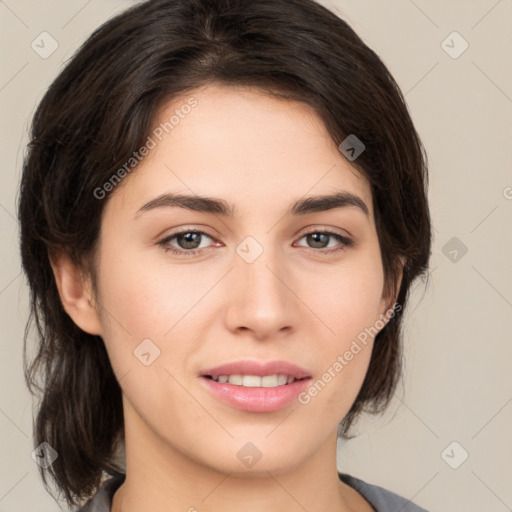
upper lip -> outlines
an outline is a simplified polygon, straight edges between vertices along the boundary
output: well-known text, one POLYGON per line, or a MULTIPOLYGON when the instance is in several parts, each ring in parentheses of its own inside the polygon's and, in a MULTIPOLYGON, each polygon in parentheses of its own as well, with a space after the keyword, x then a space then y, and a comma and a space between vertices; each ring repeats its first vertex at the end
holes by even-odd
POLYGON ((220 365, 210 369, 201 372, 201 376, 208 376, 216 378, 222 375, 246 375, 265 376, 278 374, 289 376, 299 379, 310 377, 310 373, 307 370, 287 361, 278 360, 266 362, 260 362, 248 360, 241 360, 220 365))

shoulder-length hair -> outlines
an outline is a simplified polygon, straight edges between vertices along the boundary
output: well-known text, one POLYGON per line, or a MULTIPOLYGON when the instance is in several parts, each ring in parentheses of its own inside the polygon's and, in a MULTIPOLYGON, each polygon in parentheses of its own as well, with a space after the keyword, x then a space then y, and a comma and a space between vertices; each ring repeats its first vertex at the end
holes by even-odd
POLYGON ((358 396, 339 428, 339 434, 347 438, 349 428, 361 411, 380 412, 387 406, 395 390, 401 371, 401 323, 411 283, 426 272, 431 251, 431 229, 427 198, 427 158, 400 89, 382 61, 341 18, 313 0, 152 0, 136 5, 106 22, 87 39, 49 88, 34 114, 21 182, 18 214, 21 226, 21 259, 30 289, 30 314, 24 334, 24 367, 26 383, 33 395, 35 388, 42 395, 34 422, 34 446, 47 441, 60 455, 49 468, 40 470, 46 487, 48 472, 70 505, 92 495, 106 476, 124 471, 115 457, 124 435, 121 393, 101 337, 80 330, 63 309, 48 256, 54 251, 65 251, 73 262, 95 279, 91 255, 95 253, 105 200, 93 192, 104 185, 146 140, 158 110, 174 97, 208 84, 256 87, 276 97, 302 102, 314 108, 337 146, 352 134, 364 143, 366 149, 352 164, 368 179, 371 189, 387 295, 395 297, 400 308, 376 337, 368 371, 358 396), (27 361, 27 340, 34 321, 38 348, 32 361, 27 361), (400 270, 404 273, 399 290, 394 289, 400 270))

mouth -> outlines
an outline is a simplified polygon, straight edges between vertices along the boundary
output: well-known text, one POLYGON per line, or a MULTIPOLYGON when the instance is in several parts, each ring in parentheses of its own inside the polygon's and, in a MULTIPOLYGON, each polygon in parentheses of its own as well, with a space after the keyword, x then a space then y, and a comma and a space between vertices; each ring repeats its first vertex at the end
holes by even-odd
POLYGON ((252 412, 273 412, 285 407, 295 400, 297 396, 308 384, 311 379, 310 373, 305 369, 293 364, 283 361, 274 361, 266 363, 261 363, 253 361, 239 361, 226 364, 200 372, 201 381, 207 390, 223 403, 240 410, 252 412))

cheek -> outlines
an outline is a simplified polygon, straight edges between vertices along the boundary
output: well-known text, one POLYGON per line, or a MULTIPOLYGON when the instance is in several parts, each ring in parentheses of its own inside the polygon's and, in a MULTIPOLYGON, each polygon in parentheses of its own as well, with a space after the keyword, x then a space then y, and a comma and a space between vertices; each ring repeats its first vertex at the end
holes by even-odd
POLYGON ((108 269, 102 277, 102 300, 106 309, 118 320, 116 328, 122 327, 127 331, 138 337, 163 337, 197 300, 199 296, 207 290, 207 286, 203 285, 204 290, 198 289, 201 284, 200 278, 190 283, 190 271, 173 270, 165 267, 156 267, 154 262, 135 257, 130 259, 126 257, 117 262, 112 261, 112 257, 107 253, 104 260, 103 268, 108 269))
POLYGON ((382 268, 378 255, 368 254, 346 265, 341 265, 335 270, 316 278, 316 293, 309 292, 304 288, 302 292, 311 305, 311 309, 316 312, 326 327, 326 334, 323 338, 328 352, 343 350, 360 334, 371 328, 380 317, 382 304, 383 276, 382 268))
POLYGON ((309 388, 313 396, 322 394, 323 398, 317 401, 317 407, 332 406, 334 416, 340 411, 348 411, 361 386, 367 371, 372 352, 374 336, 382 326, 381 316, 383 281, 383 272, 378 256, 369 255, 360 259, 353 265, 342 266, 317 282, 323 293, 308 294, 308 300, 312 310, 319 313, 320 324, 325 335, 316 337, 320 375, 314 389, 309 388))
POLYGON ((189 411, 186 416, 193 419, 196 414, 200 426, 199 411, 191 407, 190 398, 179 383, 183 381, 181 372, 197 337, 190 330, 191 324, 188 320, 187 312, 200 296, 197 290, 193 293, 189 290, 185 274, 176 272, 171 283, 158 272, 154 272, 154 267, 134 258, 131 262, 126 258, 116 263, 105 254, 103 264, 106 271, 102 277, 100 289, 102 312, 103 337, 112 366, 126 399, 141 416, 150 418, 157 410, 163 425, 169 425, 169 431, 177 435, 179 422, 172 415, 172 410, 189 411), (186 335, 180 336, 183 331, 182 325, 187 327, 186 335))
POLYGON ((154 261, 147 261, 135 254, 131 257, 128 251, 120 260, 113 251, 104 250, 101 269, 106 269, 100 276, 100 313, 102 318, 103 336, 112 365, 118 377, 122 377, 128 371, 140 371, 145 367, 137 357, 142 353, 150 353, 149 359, 155 358, 155 365, 172 370, 180 365, 194 349, 200 336, 201 322, 204 318, 206 300, 201 301, 212 287, 212 276, 207 277, 190 266, 183 266, 182 270, 178 266, 156 265, 154 261))

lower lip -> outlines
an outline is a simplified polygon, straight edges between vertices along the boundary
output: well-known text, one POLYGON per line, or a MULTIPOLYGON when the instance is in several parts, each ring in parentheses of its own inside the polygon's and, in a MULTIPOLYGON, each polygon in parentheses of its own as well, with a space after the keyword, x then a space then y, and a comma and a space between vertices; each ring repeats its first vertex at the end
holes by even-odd
POLYGON ((201 377, 201 380, 209 391, 213 393, 219 400, 237 409, 252 412, 273 412, 284 408, 294 401, 299 393, 303 391, 309 384, 310 378, 301 379, 285 385, 270 388, 260 387, 247 387, 225 383, 220 383, 212 379, 205 377, 201 377))

